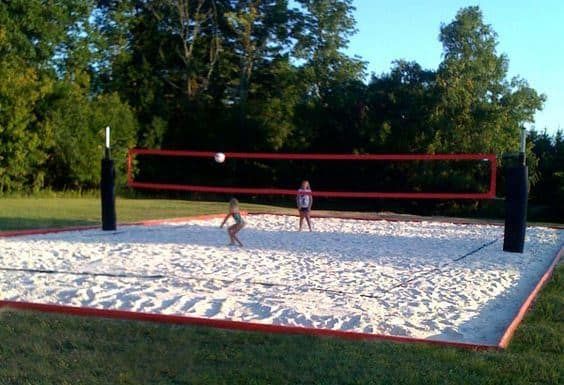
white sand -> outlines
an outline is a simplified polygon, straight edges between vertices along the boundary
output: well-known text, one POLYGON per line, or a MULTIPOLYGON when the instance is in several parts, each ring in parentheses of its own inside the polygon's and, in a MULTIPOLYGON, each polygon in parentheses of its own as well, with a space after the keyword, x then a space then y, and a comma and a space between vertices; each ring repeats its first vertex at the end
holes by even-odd
POLYGON ((247 218, 248 226, 239 234, 245 248, 227 246, 226 229, 219 229, 220 219, 172 223, 155 226, 123 226, 116 233, 97 230, 77 231, 0 239, 0 289, 3 299, 168 314, 175 314, 271 324, 292 325, 464 342, 496 344, 520 306, 564 243, 564 230, 529 226, 524 254, 502 252, 503 227, 422 222, 365 221, 338 219, 314 219, 314 232, 297 232, 297 218, 288 216, 254 215, 247 218), (6 268, 48 270, 56 273, 5 270, 6 268))

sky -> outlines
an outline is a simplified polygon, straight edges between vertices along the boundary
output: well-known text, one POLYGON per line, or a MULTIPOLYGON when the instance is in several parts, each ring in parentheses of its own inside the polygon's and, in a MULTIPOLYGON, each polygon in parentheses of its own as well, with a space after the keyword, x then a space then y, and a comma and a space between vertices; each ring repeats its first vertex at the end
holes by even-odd
POLYGON ((436 69, 442 60, 442 46, 438 39, 441 23, 447 24, 453 21, 458 11, 464 7, 478 5, 482 11, 484 22, 490 25, 497 34, 498 43, 497 52, 506 54, 509 60, 508 80, 516 75, 527 81, 530 86, 547 97, 543 110, 535 115, 535 123, 528 126, 542 132, 546 129, 551 136, 558 130, 564 130, 564 0, 486 0, 480 1, 444 0, 353 0, 358 32, 351 37, 347 54, 359 56, 368 63, 368 73, 382 74, 389 71, 393 60, 402 59, 418 62, 424 69, 436 69))

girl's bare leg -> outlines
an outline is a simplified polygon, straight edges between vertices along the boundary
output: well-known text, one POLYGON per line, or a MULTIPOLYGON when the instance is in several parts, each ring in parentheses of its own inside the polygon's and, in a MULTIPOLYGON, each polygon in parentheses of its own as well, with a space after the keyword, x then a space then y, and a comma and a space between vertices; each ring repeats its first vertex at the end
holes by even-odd
POLYGON ((304 218, 304 214, 303 211, 300 210, 299 213, 300 218, 299 221, 299 231, 303 230, 302 229, 303 222, 304 218))
POLYGON ((232 238, 242 247, 243 245, 236 235, 244 226, 244 224, 236 224, 232 232, 232 238))
POLYGON ((233 231, 235 226, 237 226, 238 225, 233 225, 228 228, 228 233, 230 240, 230 241, 229 245, 233 245, 235 244, 234 237, 234 233, 233 231))
POLYGON ((308 211, 305 215, 305 216, 309 230, 310 231, 312 231, 310 216, 310 214, 308 211))

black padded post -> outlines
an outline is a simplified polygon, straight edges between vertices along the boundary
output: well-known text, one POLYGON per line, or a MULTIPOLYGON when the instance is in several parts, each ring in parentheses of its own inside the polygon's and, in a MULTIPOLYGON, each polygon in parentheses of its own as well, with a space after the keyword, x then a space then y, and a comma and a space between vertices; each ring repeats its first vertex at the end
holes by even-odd
POLYGON ((115 176, 114 161, 110 158, 108 148, 106 154, 101 163, 101 195, 102 217, 102 230, 115 231, 117 227, 116 222, 115 195, 115 176))
POLYGON ((503 251, 522 253, 524 249, 524 245, 527 220, 528 180, 528 169, 522 162, 521 156, 517 165, 511 165, 505 168, 506 181, 505 220, 503 251))

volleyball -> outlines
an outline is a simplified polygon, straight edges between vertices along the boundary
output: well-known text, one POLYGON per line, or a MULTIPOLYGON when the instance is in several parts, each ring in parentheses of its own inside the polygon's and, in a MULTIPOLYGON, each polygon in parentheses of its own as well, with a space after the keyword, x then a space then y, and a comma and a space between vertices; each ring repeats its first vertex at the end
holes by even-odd
POLYGON ((215 154, 214 158, 217 163, 223 163, 225 159, 225 154, 220 152, 219 152, 215 154))

